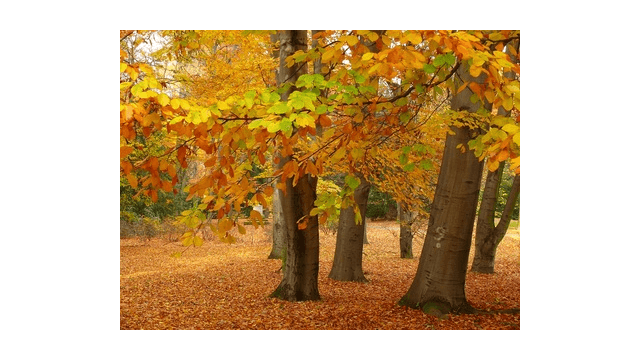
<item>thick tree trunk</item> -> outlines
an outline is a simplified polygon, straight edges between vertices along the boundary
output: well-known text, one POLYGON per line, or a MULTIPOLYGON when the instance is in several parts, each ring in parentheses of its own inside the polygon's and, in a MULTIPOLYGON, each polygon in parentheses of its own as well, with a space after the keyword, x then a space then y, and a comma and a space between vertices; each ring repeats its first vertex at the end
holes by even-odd
POLYGON ((400 224, 400 257, 403 258, 409 259, 413 258, 412 247, 412 243, 413 237, 411 225, 412 215, 410 211, 406 209, 406 205, 402 202, 398 202, 397 206, 398 216, 398 220, 400 224))
POLYGON ((354 190, 354 198, 359 208, 360 214, 363 220, 360 224, 356 224, 354 208, 350 207, 346 209, 342 209, 340 213, 338 226, 336 248, 332 268, 328 278, 341 281, 347 281, 366 282, 362 267, 362 261, 363 243, 365 232, 365 226, 364 222, 370 185, 361 174, 357 174, 360 180, 360 185, 354 190))
POLYGON ((319 300, 318 282, 319 260, 319 232, 317 215, 308 219, 306 229, 298 229, 297 221, 304 216, 308 215, 316 198, 316 191, 317 179, 308 175, 300 177, 298 183, 294 187, 292 178, 288 179, 286 185, 286 193, 283 199, 283 211, 287 236, 286 256, 284 260, 284 272, 282 281, 271 296, 290 301, 319 300))
MULTIPOLYGON (((468 127, 460 128, 452 127, 453 135, 447 134, 440 173, 430 214, 429 224, 416 275, 406 295, 400 300, 400 304, 416 308, 420 307, 424 312, 436 315, 447 313, 457 313, 476 312, 466 301, 465 280, 481 181, 483 163, 478 161, 473 152, 468 150, 463 153, 456 148, 460 143, 465 145, 476 135, 468 127)), ((451 109, 476 112, 481 104, 470 102, 471 91, 467 88, 452 98, 451 109)), ((456 79, 457 86, 472 79, 479 83, 483 83, 483 79, 473 78, 468 74, 468 65, 463 64, 456 79)))
POLYGON ((494 225, 496 201, 500 186, 504 163, 502 163, 496 172, 488 172, 479 215, 478 222, 476 227, 475 250, 471 271, 481 273, 490 274, 494 273, 496 251, 499 244, 506 234, 519 193, 520 176, 516 175, 503 212, 498 225, 494 225))
MULTIPOLYGON (((305 229, 298 229, 298 220, 308 215, 313 206, 316 199, 316 193, 317 179, 307 174, 300 177, 294 187, 293 178, 287 178, 285 191, 282 198, 282 212, 284 221, 286 248, 284 263, 283 279, 271 296, 290 301, 319 300, 318 282, 319 260, 319 232, 317 216, 308 218, 305 229)), ((294 83, 298 76, 307 73, 306 65, 287 68, 285 61, 286 57, 298 50, 306 50, 307 40, 307 31, 300 30, 282 31, 280 35, 280 61, 279 76, 280 82, 290 81, 294 83)), ((282 94, 281 98, 285 101, 296 88, 292 86, 288 91, 282 94)), ((278 168, 283 166, 291 159, 288 155, 279 161, 278 168)))

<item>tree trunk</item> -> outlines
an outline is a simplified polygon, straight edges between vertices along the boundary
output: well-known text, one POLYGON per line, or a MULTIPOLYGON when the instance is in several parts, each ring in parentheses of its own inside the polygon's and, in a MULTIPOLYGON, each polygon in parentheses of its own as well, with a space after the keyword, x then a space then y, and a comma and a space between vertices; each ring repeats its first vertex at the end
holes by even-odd
MULTIPOLYGON (((515 178, 509 196, 498 225, 496 226, 494 220, 497 200, 502 179, 505 163, 503 162, 495 172, 488 171, 478 219, 476 227, 475 246, 475 252, 473 261, 471 271, 476 272, 490 274, 494 273, 496 251, 499 244, 504 237, 508 228, 519 192, 519 174, 515 178)), ((502 107, 498 108, 498 115, 503 116, 509 116, 511 113, 502 107)), ((505 77, 513 79, 516 75, 512 72, 506 72, 505 77)), ((511 61, 516 62, 516 57, 510 53, 511 61)))
POLYGON ((284 218, 282 204, 282 200, 283 196, 282 191, 276 188, 273 194, 273 210, 272 221, 273 225, 272 232, 272 250, 268 257, 270 259, 284 259, 286 250, 286 233, 284 223, 284 218))
MULTIPOLYGON (((284 259, 286 250, 286 235, 282 205, 283 193, 276 188, 274 188, 273 198, 272 239, 272 250, 267 259, 284 259)), ((280 76, 279 77, 280 72, 278 68, 275 72, 276 82, 276 86, 280 86, 282 82, 280 76)), ((275 45, 279 40, 279 34, 272 34, 270 37, 271 42, 275 45)), ((278 48, 274 46, 274 50, 272 53, 272 57, 276 58, 280 58, 280 52, 278 48)), ((280 158, 281 163, 284 160, 280 158)), ((273 168, 277 168, 276 164, 273 168)))
POLYGON ((363 221, 359 224, 356 224, 354 207, 350 207, 346 209, 342 209, 340 213, 337 234, 336 248, 332 268, 328 278, 341 281, 346 281, 367 282, 362 269, 362 261, 363 243, 365 232, 365 226, 364 222, 370 185, 362 175, 358 173, 360 184, 354 191, 354 198, 359 208, 360 214, 363 221))
POLYGON ((520 189, 520 176, 516 175, 503 212, 498 225, 494 225, 495 211, 498 193, 500 186, 504 163, 502 163, 496 172, 488 172, 479 215, 478 222, 476 227, 475 250, 471 271, 480 273, 493 274, 494 270, 496 251, 499 244, 506 234, 520 189))
MULTIPOLYGON (((305 229, 298 229, 298 220, 308 215, 313 206, 316 199, 317 178, 307 174, 299 178, 297 184, 293 185, 293 178, 288 178, 282 200, 282 211, 285 231, 286 253, 283 266, 283 279, 271 296, 290 301, 319 300, 318 282, 319 260, 319 232, 317 216, 308 217, 305 229)), ((300 66, 286 67, 285 58, 299 50, 306 50, 307 42, 307 31, 301 30, 287 31, 280 32, 280 60, 279 77, 281 82, 289 81, 295 82, 297 77, 307 72, 306 65, 300 66)), ((288 91, 282 94, 281 99, 286 100, 295 89, 293 85, 288 91)), ((279 162, 278 167, 282 168, 292 157, 286 156, 279 162)))
MULTIPOLYGON (((464 147, 476 135, 467 127, 452 127, 453 135, 447 134, 441 168, 430 214, 428 228, 416 275, 406 295, 400 300, 400 304, 421 309, 426 313, 441 315, 447 313, 467 313, 476 311, 467 303, 465 291, 465 281, 481 179, 483 163, 478 161, 473 152, 468 150, 463 153, 455 147, 462 143, 464 147)), ((477 111, 481 103, 472 103, 470 99, 472 92, 466 88, 452 98, 451 109, 458 110, 477 111)), ((463 64, 455 80, 458 87, 465 81, 473 80, 478 83, 483 83, 484 79, 472 78, 469 73, 467 64, 463 64)))
POLYGON ((410 211, 404 207, 407 206, 402 202, 398 202, 397 207, 398 216, 398 220, 400 224, 400 257, 403 258, 409 259, 413 258, 412 249, 412 242, 413 236, 411 227, 412 215, 410 211))

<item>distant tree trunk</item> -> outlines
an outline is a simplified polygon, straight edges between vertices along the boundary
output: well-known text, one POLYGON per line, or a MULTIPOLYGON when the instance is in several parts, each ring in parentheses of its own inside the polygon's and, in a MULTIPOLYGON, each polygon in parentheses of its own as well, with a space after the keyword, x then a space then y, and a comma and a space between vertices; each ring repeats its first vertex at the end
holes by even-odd
MULTIPOLYGON (((427 313, 438 315, 449 313, 471 313, 476 311, 467 303, 465 291, 465 281, 482 173, 483 163, 478 161, 473 152, 468 150, 463 153, 456 147, 460 144, 466 145, 476 134, 467 127, 452 127, 453 135, 447 134, 442 162, 429 219, 429 224, 416 275, 406 295, 400 300, 400 304, 411 307, 420 308, 427 313)), ((467 110, 471 112, 477 111, 481 103, 472 103, 470 99, 472 92, 467 88, 452 98, 451 105, 452 110, 467 110)), ((473 80, 478 83, 483 83, 485 79, 471 78, 467 64, 463 63, 455 80, 458 87, 465 81, 473 80)))
POLYGON ((366 282, 362 267, 362 261, 363 241, 365 233, 365 226, 364 222, 370 185, 362 175, 358 173, 360 184, 354 191, 354 197, 359 209, 363 222, 356 224, 354 208, 350 207, 346 209, 342 209, 340 213, 337 234, 336 248, 332 268, 328 278, 341 281, 347 281, 366 282))
POLYGON ((402 202, 398 202, 397 204, 398 220, 400 224, 400 257, 403 258, 409 259, 413 258, 412 247, 412 243, 413 237, 412 230, 411 226, 412 216, 411 212, 406 208, 406 204, 402 202))
MULTIPOLYGON (((319 232, 317 216, 308 217, 305 229, 298 229, 298 220, 307 215, 313 207, 316 195, 317 178, 307 174, 300 177, 296 185, 293 184, 293 178, 288 178, 286 182, 286 190, 282 199, 282 204, 284 223, 286 234, 286 253, 283 266, 283 279, 271 296, 290 301, 319 300, 318 282, 319 260, 319 232)), ((285 58, 299 50, 307 50, 307 30, 288 30, 280 32, 280 60, 279 77, 282 82, 287 81, 295 82, 298 76, 308 73, 306 66, 294 66, 290 68, 286 67, 285 58)), ((292 86, 289 90, 280 96, 283 101, 296 89, 292 86)), ((278 167, 281 168, 291 159, 289 155, 279 162, 278 167)))
MULTIPOLYGON (((499 244, 506 234, 519 193, 519 175, 516 175, 510 192, 499 222, 496 227, 495 220, 496 205, 504 170, 505 163, 503 162, 495 172, 488 171, 486 179, 484 191, 479 213, 478 221, 476 226, 475 251, 471 271, 481 273, 491 274, 494 273, 496 251, 499 244)), ((498 110, 498 115, 503 116, 510 116, 510 112, 501 107, 498 110)), ((506 72, 505 77, 513 79, 516 75, 512 72, 506 72)), ((509 54, 514 64, 517 60, 513 54, 509 54)))
MULTIPOLYGON (((282 206, 283 193, 275 187, 272 199, 273 200, 272 231, 272 250, 268 257, 270 259, 284 259, 286 250, 286 238, 287 234, 285 230, 284 218, 282 206)), ((275 45, 279 40, 279 34, 273 34, 269 36, 271 41, 274 45, 274 50, 272 53, 272 57, 280 59, 280 51, 275 45)), ((279 75, 280 73, 279 69, 275 71, 276 82, 276 86, 281 86, 282 80, 279 75)), ((278 167, 274 164, 274 168, 278 167)), ((282 162, 283 159, 278 159, 282 162)))
MULTIPOLYGON (((337 234, 336 247, 332 269, 328 278, 341 281, 347 281, 366 282, 362 268, 362 258, 363 244, 368 243, 366 237, 366 210, 370 188, 370 185, 362 174, 356 173, 360 181, 360 185, 355 189, 354 198, 359 207, 362 220, 361 224, 356 225, 354 208, 342 209, 340 213, 337 234)), ((375 44, 367 39, 363 39, 363 44, 368 47, 370 51, 375 53, 379 52, 375 44)), ((377 81, 373 81, 373 85, 377 90, 378 86, 377 81)), ((380 36, 385 30, 375 30, 380 36)))
POLYGON ((271 252, 268 257, 270 259, 284 259, 286 248, 286 235, 282 205, 282 201, 283 195, 282 191, 276 188, 273 194, 273 204, 272 221, 273 225, 272 232, 273 241, 271 252))
POLYGON ((369 244, 368 239, 368 221, 366 218, 365 214, 363 214, 362 217, 363 222, 364 226, 364 233, 363 240, 363 244, 369 244))
POLYGON ((496 252, 498 246, 506 234, 520 189, 520 176, 516 175, 503 212, 497 226, 494 222, 497 198, 504 166, 503 162, 496 172, 488 172, 477 224, 476 228, 475 251, 471 271, 481 273, 490 274, 494 273, 494 269, 496 252))

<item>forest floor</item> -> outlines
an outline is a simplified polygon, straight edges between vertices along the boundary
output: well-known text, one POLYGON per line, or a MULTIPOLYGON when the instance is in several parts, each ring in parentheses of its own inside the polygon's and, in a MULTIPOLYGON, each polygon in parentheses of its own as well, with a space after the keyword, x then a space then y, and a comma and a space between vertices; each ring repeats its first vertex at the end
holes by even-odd
MULTIPOLYGON (((327 231, 320 231, 319 301, 293 303, 267 297, 275 290, 282 278, 281 261, 266 259, 271 250, 270 225, 257 229, 247 225, 247 232, 233 244, 225 244, 213 238, 200 247, 186 249, 174 238, 120 239, 120 329, 416 329, 520 329, 520 314, 448 315, 442 319, 417 310, 397 305, 398 300, 406 293, 415 275, 424 240, 424 233, 417 233, 413 243, 414 259, 399 258, 399 226, 394 222, 370 222, 368 226, 368 244, 364 245, 363 268, 369 283, 351 283, 335 281, 328 278, 332 264, 335 247, 335 235, 327 231), (176 251, 184 251, 180 258, 170 257, 176 251)), ((494 275, 467 273, 466 294, 470 304, 481 311, 520 308, 520 240, 519 229, 511 228, 498 248, 494 275)), ((470 268, 474 250, 472 246, 469 264, 470 268)))

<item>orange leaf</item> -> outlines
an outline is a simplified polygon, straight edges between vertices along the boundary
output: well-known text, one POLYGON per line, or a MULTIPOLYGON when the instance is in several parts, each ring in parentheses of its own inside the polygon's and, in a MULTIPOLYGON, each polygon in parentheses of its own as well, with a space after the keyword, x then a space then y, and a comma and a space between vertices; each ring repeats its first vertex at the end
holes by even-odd
POLYGON ((138 181, 135 175, 131 173, 130 172, 127 176, 127 178, 130 184, 134 189, 137 188, 138 184, 138 181))
POLYGON ((128 146, 124 146, 120 148, 120 157, 123 158, 130 154, 133 150, 133 148, 128 146))

